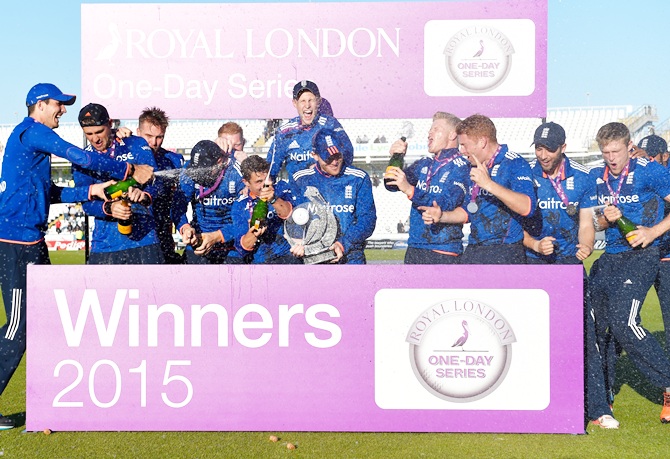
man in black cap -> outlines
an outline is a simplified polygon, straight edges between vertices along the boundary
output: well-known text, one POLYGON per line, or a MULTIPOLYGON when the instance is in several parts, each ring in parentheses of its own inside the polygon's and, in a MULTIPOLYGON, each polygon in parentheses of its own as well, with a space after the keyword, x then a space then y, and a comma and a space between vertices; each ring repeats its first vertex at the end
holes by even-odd
MULTIPOLYGON (((93 232, 88 264, 159 264, 164 262, 157 236, 155 222, 151 207, 152 197, 161 193, 162 182, 157 181, 143 189, 139 187, 131 187, 123 197, 104 202, 96 201, 84 203, 83 207, 86 214, 95 217, 95 226, 93 232), (131 230, 129 234, 122 232, 118 222, 130 222, 131 230)), ((99 104, 92 103, 83 107, 79 114, 79 122, 89 143, 87 151, 119 161, 126 160, 133 164, 150 166, 156 169, 156 163, 151 149, 143 138, 132 136, 122 139, 117 138, 112 126, 112 121, 105 107, 99 104)), ((77 186, 104 182, 110 178, 108 173, 88 170, 76 165, 72 167, 74 181, 77 186)))
MULTIPOLYGON (((535 131, 533 143, 535 147, 536 160, 531 163, 532 175, 537 193, 538 209, 524 227, 524 245, 526 249, 526 259, 529 264, 581 264, 593 251, 595 232, 592 209, 596 204, 596 182, 589 174, 589 169, 566 156, 566 134, 562 126, 553 122, 541 124, 535 131)), ((617 429, 620 423, 614 418, 608 402, 600 356, 596 344, 595 326, 589 303, 585 300, 584 309, 585 373, 585 420, 592 421, 602 428, 617 429)), ((584 270, 584 293, 586 296, 586 274, 584 270)))
POLYGON ((353 164, 353 144, 337 119, 320 111, 322 101, 318 86, 313 82, 306 79, 297 83, 293 89, 293 104, 299 115, 278 128, 266 159, 271 166, 269 174, 274 180, 278 175, 284 165, 290 182, 293 173, 311 166, 316 163, 312 157, 312 141, 315 134, 322 129, 333 131, 341 147, 345 167, 353 164))
MULTIPOLYGON (((665 347, 666 351, 670 351, 670 235, 666 233, 660 238, 660 260, 659 271, 654 284, 659 300, 663 319, 666 338, 665 343, 665 347)), ((660 164, 666 167, 668 166, 668 153, 667 142, 662 137, 652 134, 640 140, 637 147, 645 152, 648 157, 652 158, 660 164)), ((670 213, 670 203, 664 200, 664 217, 670 213)))
MULTIPOLYGON (((26 347, 26 265, 31 264, 51 264, 44 238, 46 230, 50 202, 66 202, 83 201, 96 196, 103 197, 102 186, 63 188, 56 187, 51 180, 51 154, 100 172, 104 171, 117 180, 133 176, 140 184, 148 181, 152 175, 151 167, 133 167, 127 163, 92 154, 62 140, 54 131, 59 125, 60 118, 67 112, 66 107, 75 103, 76 96, 64 93, 55 85, 48 83, 38 83, 30 89, 26 98, 27 116, 13 131, 8 139, 0 170, 0 272, 0 280, 7 322, 0 330, 0 393, 1 395, 20 362, 26 347)), ((0 430, 13 428, 15 424, 13 419, 0 415, 0 430)))
POLYGON ((239 264, 243 262, 242 257, 234 248, 235 233, 233 228, 231 211, 233 204, 245 186, 243 182, 239 163, 234 159, 235 143, 226 137, 220 137, 217 141, 201 140, 192 148, 190 160, 180 175, 179 186, 175 194, 173 216, 183 240, 188 246, 185 251, 187 264, 239 264), (192 219, 188 220, 186 213, 189 202, 192 209, 192 219))

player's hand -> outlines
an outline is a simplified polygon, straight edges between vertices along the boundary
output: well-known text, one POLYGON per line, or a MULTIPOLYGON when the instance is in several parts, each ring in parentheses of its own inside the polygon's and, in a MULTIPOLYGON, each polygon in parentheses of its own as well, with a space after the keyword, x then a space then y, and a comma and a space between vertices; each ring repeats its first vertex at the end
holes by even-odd
POLYGON ((633 145, 633 146, 629 151, 629 156, 631 159, 638 158, 645 158, 650 159, 650 158, 646 150, 637 147, 637 146, 633 145))
POLYGON ((196 245, 199 240, 197 236, 196 231, 194 228, 187 224, 181 228, 180 233, 184 244, 193 246, 196 245))
POLYGON ((259 196, 259 198, 269 203, 275 196, 274 188, 272 184, 270 184, 266 183, 261 189, 259 196))
POLYGON ((222 237, 220 231, 215 231, 213 232, 201 233, 200 236, 202 242, 194 251, 195 255, 201 256, 206 255, 212 248, 216 243, 221 242, 222 237))
POLYGON ((134 165, 135 170, 132 176, 139 184, 144 184, 150 181, 153 177, 153 167, 148 165, 134 165))
POLYGON ((407 150, 408 145, 409 144, 401 139, 397 139, 391 146, 389 151, 389 155, 393 155, 394 153, 398 153, 405 154, 407 150))
POLYGON ((487 167, 482 164, 477 158, 474 154, 470 156, 475 159, 475 167, 472 167, 470 171, 470 176, 471 180, 481 188, 489 191, 489 185, 493 182, 489 175, 487 167))
POLYGON ((233 156, 235 151, 234 146, 234 144, 229 139, 222 137, 216 137, 215 142, 224 152, 228 154, 228 156, 233 156))
POLYGON ((131 206, 127 203, 124 203, 123 200, 116 200, 111 203, 111 216, 117 219, 122 220, 127 220, 131 218, 132 214, 131 206))
POLYGON ((623 215, 619 208, 611 204, 606 206, 603 210, 603 214, 605 218, 610 226, 623 215))
POLYGON ((130 137, 132 134, 132 130, 126 127, 119 127, 116 132, 116 136, 118 139, 122 139, 130 137))
POLYGON ((442 211, 436 201, 433 201, 432 206, 420 206, 416 209, 421 212, 422 219, 426 225, 430 225, 439 222, 442 215, 442 211))
POLYGON ((536 252, 546 256, 553 254, 555 249, 554 242, 556 238, 549 236, 543 238, 535 243, 535 250, 536 252))
POLYGON ((641 246, 643 248, 645 248, 654 242, 654 241, 658 236, 653 228, 650 228, 642 226, 637 226, 637 229, 628 233, 626 236, 626 239, 633 238, 629 240, 630 245, 634 248, 641 246))
POLYGON ((104 192, 104 189, 111 185, 112 185, 118 182, 114 180, 109 180, 109 181, 101 183, 92 184, 89 188, 89 193, 91 197, 96 197, 104 201, 107 201, 107 198, 104 192))
POLYGON ((593 251, 593 247, 583 244, 577 244, 578 252, 577 250, 576 257, 581 261, 582 261, 589 257, 593 251))
POLYGON ((147 193, 136 187, 130 187, 126 193, 126 199, 131 202, 136 203, 143 203, 143 201, 148 200, 150 203, 150 200, 147 193))
POLYGON ((330 261, 331 265, 332 264, 338 263, 342 258, 344 255, 344 249, 341 243, 340 243, 336 241, 334 244, 329 247, 329 250, 333 251, 337 257, 330 261))
POLYGON ((385 172, 383 177, 390 180, 389 184, 397 186, 400 191, 406 194, 410 194, 412 186, 407 180, 406 175, 402 169, 394 166, 388 168, 385 172))
POLYGON ((290 250, 290 251, 295 257, 300 258, 304 257, 305 251, 305 247, 303 244, 299 243, 294 245, 293 245, 290 250))

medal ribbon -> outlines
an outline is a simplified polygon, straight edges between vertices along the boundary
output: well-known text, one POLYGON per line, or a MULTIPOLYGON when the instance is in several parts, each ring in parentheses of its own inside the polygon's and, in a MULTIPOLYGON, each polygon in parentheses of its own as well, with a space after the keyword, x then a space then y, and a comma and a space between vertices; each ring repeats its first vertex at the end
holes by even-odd
POLYGON ((628 174, 629 170, 630 160, 624 168, 619 176, 619 181, 616 192, 613 189, 610 184, 609 178, 610 176, 609 167, 606 167, 605 174, 605 182, 610 193, 614 201, 613 204, 616 205, 618 204, 618 198, 622 188, 622 186, 628 174))
POLYGON ((214 184, 210 187, 206 189, 203 186, 199 185, 199 195, 198 199, 202 200, 203 199, 217 189, 220 184, 227 169, 228 164, 230 163, 230 159, 228 159, 227 165, 222 169, 217 178, 214 184))
POLYGON ((454 153, 441 164, 440 164, 432 174, 429 169, 426 179, 426 184, 427 190, 429 187, 433 177, 444 167, 448 165, 450 162, 454 160, 458 153, 454 153))
POLYGON ((547 177, 552 185, 557 194, 559 198, 563 203, 566 207, 566 210, 569 206, 569 200, 565 191, 563 190, 561 182, 562 177, 564 177, 565 173, 565 160, 561 164, 560 170, 555 179, 548 176, 547 177))
MULTIPOLYGON (((475 184, 472 189, 470 203, 475 203, 476 199, 479 194, 480 189, 479 185, 475 184)), ((496 151, 486 165, 487 169, 491 169, 497 156, 501 150, 501 145, 499 145, 496 151)))

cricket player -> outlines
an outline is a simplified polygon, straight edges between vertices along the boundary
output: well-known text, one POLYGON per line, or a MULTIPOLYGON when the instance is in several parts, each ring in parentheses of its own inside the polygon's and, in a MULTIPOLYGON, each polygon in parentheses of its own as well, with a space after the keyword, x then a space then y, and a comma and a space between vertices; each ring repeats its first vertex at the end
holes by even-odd
POLYGON ((339 224, 337 239, 330 249, 337 255, 333 262, 343 264, 365 264, 364 248, 366 239, 373 233, 376 222, 376 209, 372 194, 372 184, 369 176, 365 171, 350 166, 346 168, 340 148, 346 147, 346 143, 335 131, 321 130, 314 137, 311 155, 316 162, 315 167, 301 170, 293 175, 292 189, 299 205, 308 186, 315 187, 335 214, 339 224))
POLYGON ((625 350, 632 362, 653 385, 664 389, 664 403, 660 416, 661 423, 670 423, 670 360, 654 337, 641 325, 640 309, 659 269, 659 254, 658 239, 670 229, 670 216, 663 217, 663 200, 670 201, 670 176, 667 169, 655 162, 642 158, 630 158, 630 152, 633 148, 628 128, 623 123, 613 122, 599 128, 596 139, 602 153, 604 165, 593 169, 591 173, 596 182, 598 202, 606 206, 598 223, 606 229, 606 250, 591 270, 589 285, 589 292, 596 319, 596 330, 607 383, 613 388, 616 356, 614 339, 625 350), (624 235, 618 230, 616 221, 623 215, 634 222, 638 228, 624 235))

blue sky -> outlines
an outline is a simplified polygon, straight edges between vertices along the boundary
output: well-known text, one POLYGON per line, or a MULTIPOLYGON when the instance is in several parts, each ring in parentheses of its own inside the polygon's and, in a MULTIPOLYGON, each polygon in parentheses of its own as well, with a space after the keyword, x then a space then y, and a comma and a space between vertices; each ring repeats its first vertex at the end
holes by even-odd
MULTIPOLYGON (((667 41, 667 22, 670 4, 663 0, 639 0, 635 2, 616 0, 606 2, 583 0, 549 0, 548 107, 574 106, 631 105, 635 108, 644 104, 656 105, 660 123, 670 116, 670 90, 666 89, 667 77, 670 73, 670 60, 663 55, 667 41)), ((80 35, 80 1, 68 0, 30 2, 13 0, 3 4, 0 20, 0 92, 2 96, 0 107, 0 124, 15 124, 25 116, 25 95, 30 87, 37 82, 53 82, 66 92, 81 94, 80 35)), ((75 121, 80 106, 78 100, 63 121, 75 121)), ((151 3, 145 2, 103 0, 84 3, 151 3)), ((165 0, 161 3, 188 3, 165 0)))

